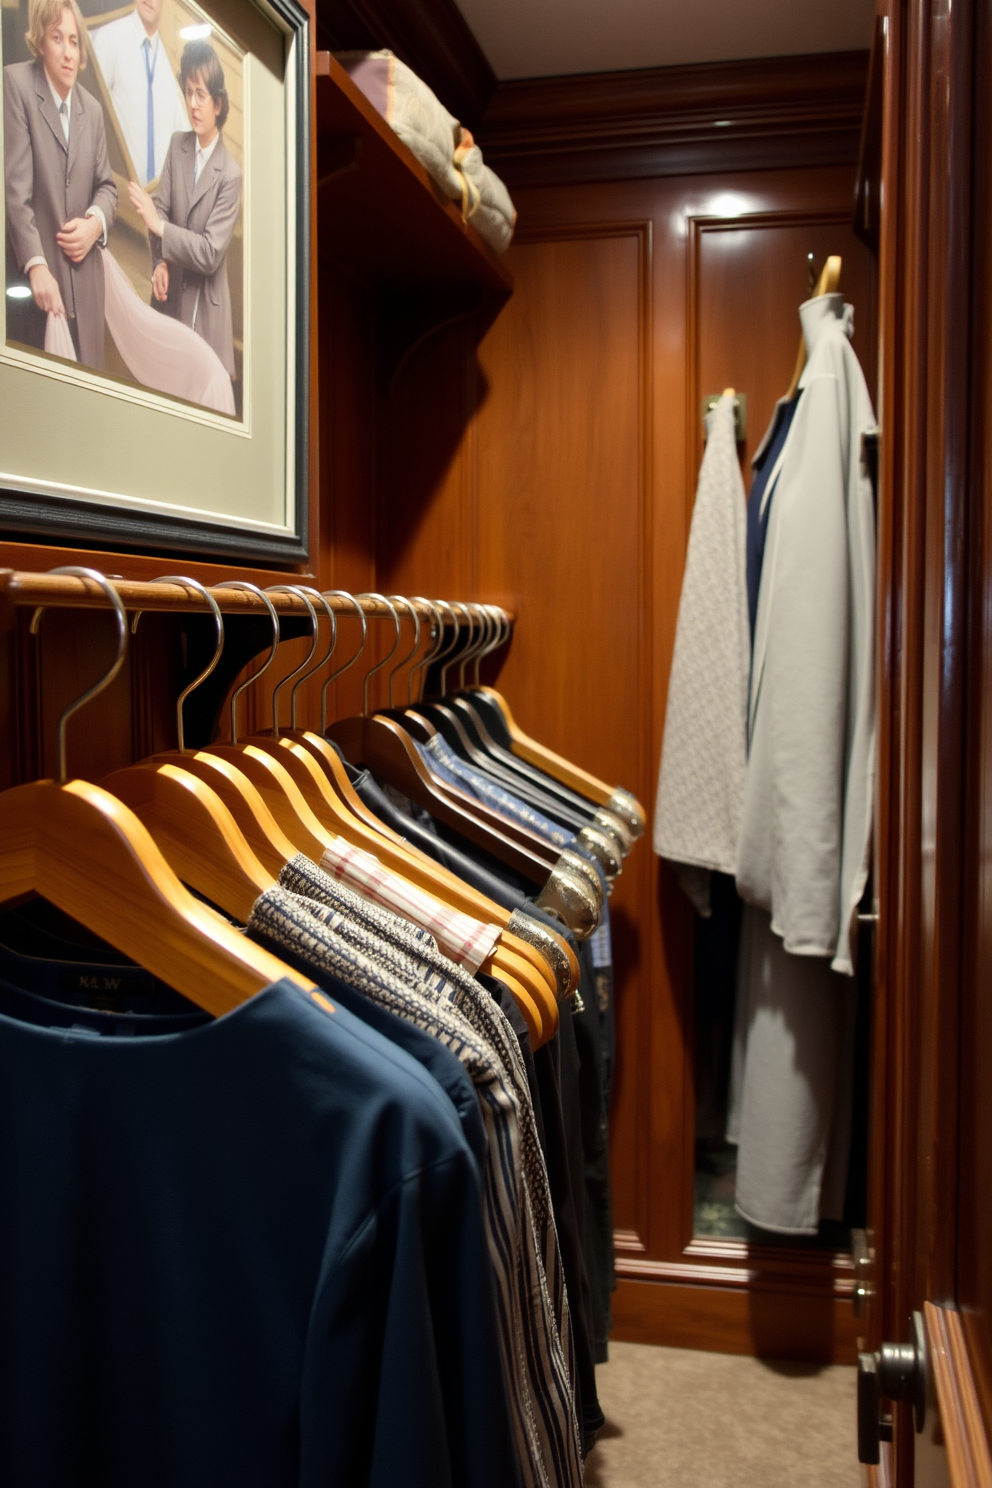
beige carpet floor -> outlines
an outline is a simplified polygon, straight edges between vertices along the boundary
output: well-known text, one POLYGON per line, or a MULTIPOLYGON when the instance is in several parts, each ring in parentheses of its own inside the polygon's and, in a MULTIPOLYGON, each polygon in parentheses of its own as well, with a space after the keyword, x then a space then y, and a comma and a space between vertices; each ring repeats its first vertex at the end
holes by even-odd
POLYGON ((863 1488, 856 1448, 856 1369, 849 1367, 820 1367, 634 1344, 610 1343, 610 1363, 597 1368, 597 1387, 607 1424, 587 1462, 585 1488, 770 1488, 863 1488))

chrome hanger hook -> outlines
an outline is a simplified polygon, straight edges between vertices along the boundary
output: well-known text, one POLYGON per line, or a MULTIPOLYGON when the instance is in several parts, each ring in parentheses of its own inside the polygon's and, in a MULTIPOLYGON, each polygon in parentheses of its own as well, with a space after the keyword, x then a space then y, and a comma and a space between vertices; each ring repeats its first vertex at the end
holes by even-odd
POLYGON ((491 648, 492 652, 499 649, 512 637, 513 625, 512 620, 505 610, 497 606, 488 607, 493 611, 497 620, 497 636, 491 648))
POLYGON ((291 692, 291 727, 294 731, 298 728, 297 717, 297 696, 299 689, 305 681, 320 672, 330 659, 336 646, 337 636, 337 625, 335 613, 328 599, 317 590, 309 586, 297 586, 302 595, 312 597, 323 605, 329 619, 331 631, 330 645, 319 661, 307 672, 299 677, 291 692))
MULTIPOLYGON (((440 673, 440 694, 443 698, 446 694, 447 674, 451 667, 455 665, 463 653, 456 648, 460 637, 460 629, 461 623, 459 620, 456 632, 456 645, 447 653, 448 657, 440 673)), ((468 624, 469 638, 470 645, 473 633, 473 621, 465 602, 449 601, 449 607, 454 611, 462 611, 468 624)))
POLYGON ((420 661, 415 662, 408 675, 407 683, 408 705, 413 702, 413 679, 418 672, 428 667, 443 644, 443 618, 440 612, 440 605, 444 602, 435 602, 420 596, 415 596, 413 602, 425 604, 430 610, 432 615, 430 638, 432 644, 431 648, 420 661))
POLYGON ((474 686, 478 688, 480 684, 480 667, 481 661, 498 649, 502 642, 503 634, 503 612, 497 607, 493 605, 483 605, 482 609, 492 622, 492 632, 488 642, 479 653, 475 659, 474 668, 474 686))
POLYGON ((237 687, 231 696, 230 707, 231 742, 232 746, 237 744, 237 723, 236 710, 239 697, 251 684, 259 679, 273 661, 278 646, 279 630, 278 615, 270 599, 259 587, 247 581, 228 581, 216 587, 220 588, 237 589, 251 593, 261 600, 267 611, 272 625, 272 642, 268 656, 259 670, 237 687))
MULTIPOLYGON (((117 618, 118 634, 118 646, 115 658, 107 672, 94 684, 65 708, 59 717, 56 730, 57 760, 57 782, 65 785, 67 778, 66 743, 66 728, 69 718, 108 687, 118 675, 126 655, 128 642, 128 626, 125 608, 117 591, 109 580, 98 571, 86 567, 68 566, 49 570, 51 574, 77 577, 93 582, 104 592, 117 618)), ((30 625, 31 634, 38 636, 41 619, 45 606, 35 609, 30 625)))
POLYGON ((395 637, 393 645, 383 660, 372 667, 365 675, 363 682, 363 711, 367 716, 369 709, 368 696, 370 679, 376 673, 381 670, 392 657, 399 644, 401 628, 401 622, 395 608, 385 596, 374 592, 367 592, 356 597, 360 600, 365 599, 383 603, 392 617, 395 627, 395 637))
POLYGON ((327 693, 331 683, 346 672, 358 660, 365 648, 368 628, 367 619, 359 602, 350 592, 339 590, 324 591, 324 597, 328 599, 335 597, 343 599, 353 605, 361 625, 361 642, 354 654, 341 666, 331 671, 323 685, 321 693, 321 732, 323 737, 327 731, 327 693))
MULTIPOLYGON (((453 627, 453 636, 450 644, 441 646, 431 659, 433 664, 437 664, 444 658, 450 658, 457 649, 460 637, 460 623, 458 617, 455 613, 455 602, 439 600, 437 604, 449 612, 453 627)), ((445 666, 439 670, 439 696, 443 696, 443 686, 449 662, 446 660, 445 666)))
MULTIPOLYGON (((392 667, 389 673, 388 680, 388 699, 390 708, 393 708, 393 683, 396 675, 402 667, 414 657, 419 649, 421 632, 421 622, 414 603, 405 597, 397 595, 389 596, 389 601, 394 604, 401 604, 408 608, 413 619, 415 639, 413 649, 392 667)), ((408 702, 410 701, 408 685, 408 702)))
MULTIPOLYGON (((223 616, 214 597, 202 583, 186 576, 168 575, 159 577, 150 582, 158 584, 170 582, 186 586, 200 594, 210 608, 216 623, 217 635, 214 653, 208 664, 184 689, 178 697, 176 707, 178 753, 186 753, 184 735, 183 708, 187 697, 213 673, 219 662, 224 649, 225 635, 223 616)), ((136 634, 139 622, 144 612, 139 610, 134 616, 131 627, 132 636, 136 634)))
POLYGON ((279 739, 279 696, 283 688, 306 670, 317 648, 318 642, 318 623, 315 609, 300 586, 283 584, 268 586, 266 592, 270 594, 274 592, 294 594, 300 598, 308 611, 312 627, 312 643, 309 651, 301 664, 275 685, 272 695, 272 739, 279 739))
POLYGON ((473 646, 468 649, 461 659, 460 672, 460 690, 465 690, 466 684, 465 679, 466 667, 469 661, 473 661, 476 671, 476 683, 478 679, 477 673, 479 660, 489 641, 491 620, 485 606, 477 602, 469 602, 468 607, 470 611, 479 623, 479 635, 473 646))

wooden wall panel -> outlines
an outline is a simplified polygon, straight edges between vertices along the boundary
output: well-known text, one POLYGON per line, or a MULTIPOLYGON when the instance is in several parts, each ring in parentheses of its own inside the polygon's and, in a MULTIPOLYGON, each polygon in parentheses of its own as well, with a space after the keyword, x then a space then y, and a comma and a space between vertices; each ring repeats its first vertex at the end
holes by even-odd
MULTIPOLYGON (((692 498, 700 453, 699 395, 733 382, 748 394, 751 448, 791 375, 799 338, 798 304, 806 295, 806 255, 840 251, 856 305, 857 335, 871 382, 876 292, 866 250, 849 229, 854 167, 581 184, 516 194, 521 224, 511 255, 516 293, 462 372, 462 392, 451 385, 453 366, 440 343, 411 360, 404 430, 411 440, 429 440, 431 402, 442 374, 451 400, 477 387, 478 406, 455 452, 444 429, 436 483, 383 528, 383 513, 404 487, 379 490, 378 571, 398 591, 430 592, 423 575, 445 576, 450 592, 505 603, 517 612, 517 629, 499 679, 523 727, 611 781, 632 789, 651 811, 692 498)), ((660 1287, 636 1329, 627 1302, 618 1313, 619 1335, 685 1343, 707 1285, 716 1289, 704 1308, 725 1322, 700 1327, 698 1345, 765 1348, 753 1308, 724 1302, 721 1267, 747 1267, 743 1244, 712 1254, 692 1240, 693 1104, 691 1049, 692 913, 668 869, 653 856, 648 839, 629 862, 614 896, 618 1056, 613 1127, 614 1193, 620 1273, 638 1282, 631 1298, 660 1287)), ((849 1260, 814 1256, 800 1262, 789 1305, 774 1305, 776 1348, 799 1355, 852 1358, 849 1260)), ((769 1272, 762 1285, 773 1296, 781 1281, 769 1272)))
MULTIPOLYGON (((864 244, 855 236, 848 210, 799 211, 738 218, 690 219, 690 317, 695 309, 695 324, 690 323, 689 383, 696 388, 697 414, 701 397, 730 385, 747 396, 747 425, 741 460, 749 482, 750 462, 768 426, 776 403, 790 384, 800 338, 796 308, 808 294, 807 254, 813 252, 817 278, 828 254, 842 255, 842 293, 855 306, 853 346, 861 361, 873 400, 876 394, 876 297, 874 263, 864 244), (752 333, 756 323, 763 327, 759 337, 752 333)), ((697 415, 692 440, 693 467, 698 468, 703 448, 703 426, 697 415)))
MULTIPOLYGON (((651 224, 629 223, 567 227, 548 238, 541 232, 512 251, 517 291, 481 349, 482 374, 489 387, 478 424, 479 593, 501 597, 518 615, 517 630, 500 679, 522 727, 611 782, 644 782, 650 698, 645 689, 646 604, 650 464, 651 224)), ((642 850, 624 874, 614 899, 616 942, 628 986, 641 964, 642 929, 646 920, 647 864, 642 850)), ((646 1245, 645 1173, 624 1167, 615 1184, 616 1223, 646 1245)), ((643 1006, 620 998, 618 1055, 622 1069, 649 1036, 643 1006)), ((618 1112, 617 1142, 638 1150, 638 1130, 649 1113, 626 1104, 618 1112)))

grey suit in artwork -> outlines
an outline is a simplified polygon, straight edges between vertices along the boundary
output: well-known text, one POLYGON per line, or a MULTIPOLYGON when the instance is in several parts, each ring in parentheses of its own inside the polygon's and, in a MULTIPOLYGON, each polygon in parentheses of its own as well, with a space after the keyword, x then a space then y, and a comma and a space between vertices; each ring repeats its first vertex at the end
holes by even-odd
POLYGON ((91 249, 81 263, 73 264, 59 248, 55 237, 68 220, 84 217, 91 207, 101 208, 109 232, 115 217, 117 193, 108 159, 102 108, 77 82, 72 89, 68 146, 41 60, 11 64, 4 68, 4 164, 7 231, 19 270, 35 257, 43 257, 58 283, 67 314, 74 317, 80 362, 99 369, 104 361, 104 274, 98 248, 91 249))
POLYGON ((165 311, 192 328, 214 349, 231 377, 235 375, 231 299, 227 273, 227 254, 240 208, 242 171, 226 150, 221 136, 194 187, 196 136, 193 132, 173 134, 154 200, 165 225, 162 237, 152 236, 153 259, 156 264, 163 258, 169 266, 169 288, 165 311))

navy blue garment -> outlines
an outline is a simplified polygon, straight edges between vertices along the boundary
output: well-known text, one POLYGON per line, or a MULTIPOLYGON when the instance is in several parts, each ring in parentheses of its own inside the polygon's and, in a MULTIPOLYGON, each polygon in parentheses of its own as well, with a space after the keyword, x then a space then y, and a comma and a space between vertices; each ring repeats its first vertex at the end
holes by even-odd
MULTIPOLYGON (((97 992, 117 999, 116 1012, 89 1012, 0 984, 0 1181, 5 1203, 0 1236, 0 1483, 28 1488, 378 1488, 495 1487, 515 1481, 516 1461, 505 1413, 477 1170, 448 1099, 412 1058, 327 998, 282 979, 217 1021, 192 1010, 143 1019, 131 1008, 150 991, 134 978, 129 987, 97 992)), ((62 967, 57 977, 95 978, 93 967, 62 967)))
MULTIPOLYGON (((297 957, 283 944, 269 944, 269 948, 287 965, 299 971, 310 980, 316 980, 334 1000, 362 1022, 406 1051, 429 1073, 449 1098, 458 1116, 466 1140, 481 1173, 487 1158, 488 1145, 476 1092, 469 1074, 455 1054, 428 1033, 402 1018, 328 972, 319 972, 302 958, 297 957)), ((252 929, 252 938, 267 945, 266 937, 252 929)))
POLYGON ((799 394, 793 400, 779 400, 776 406, 771 426, 753 462, 754 475, 747 505, 746 556, 746 574, 751 635, 753 641, 768 519, 774 494, 770 495, 763 513, 761 504, 770 477, 787 438, 799 399, 799 394))

